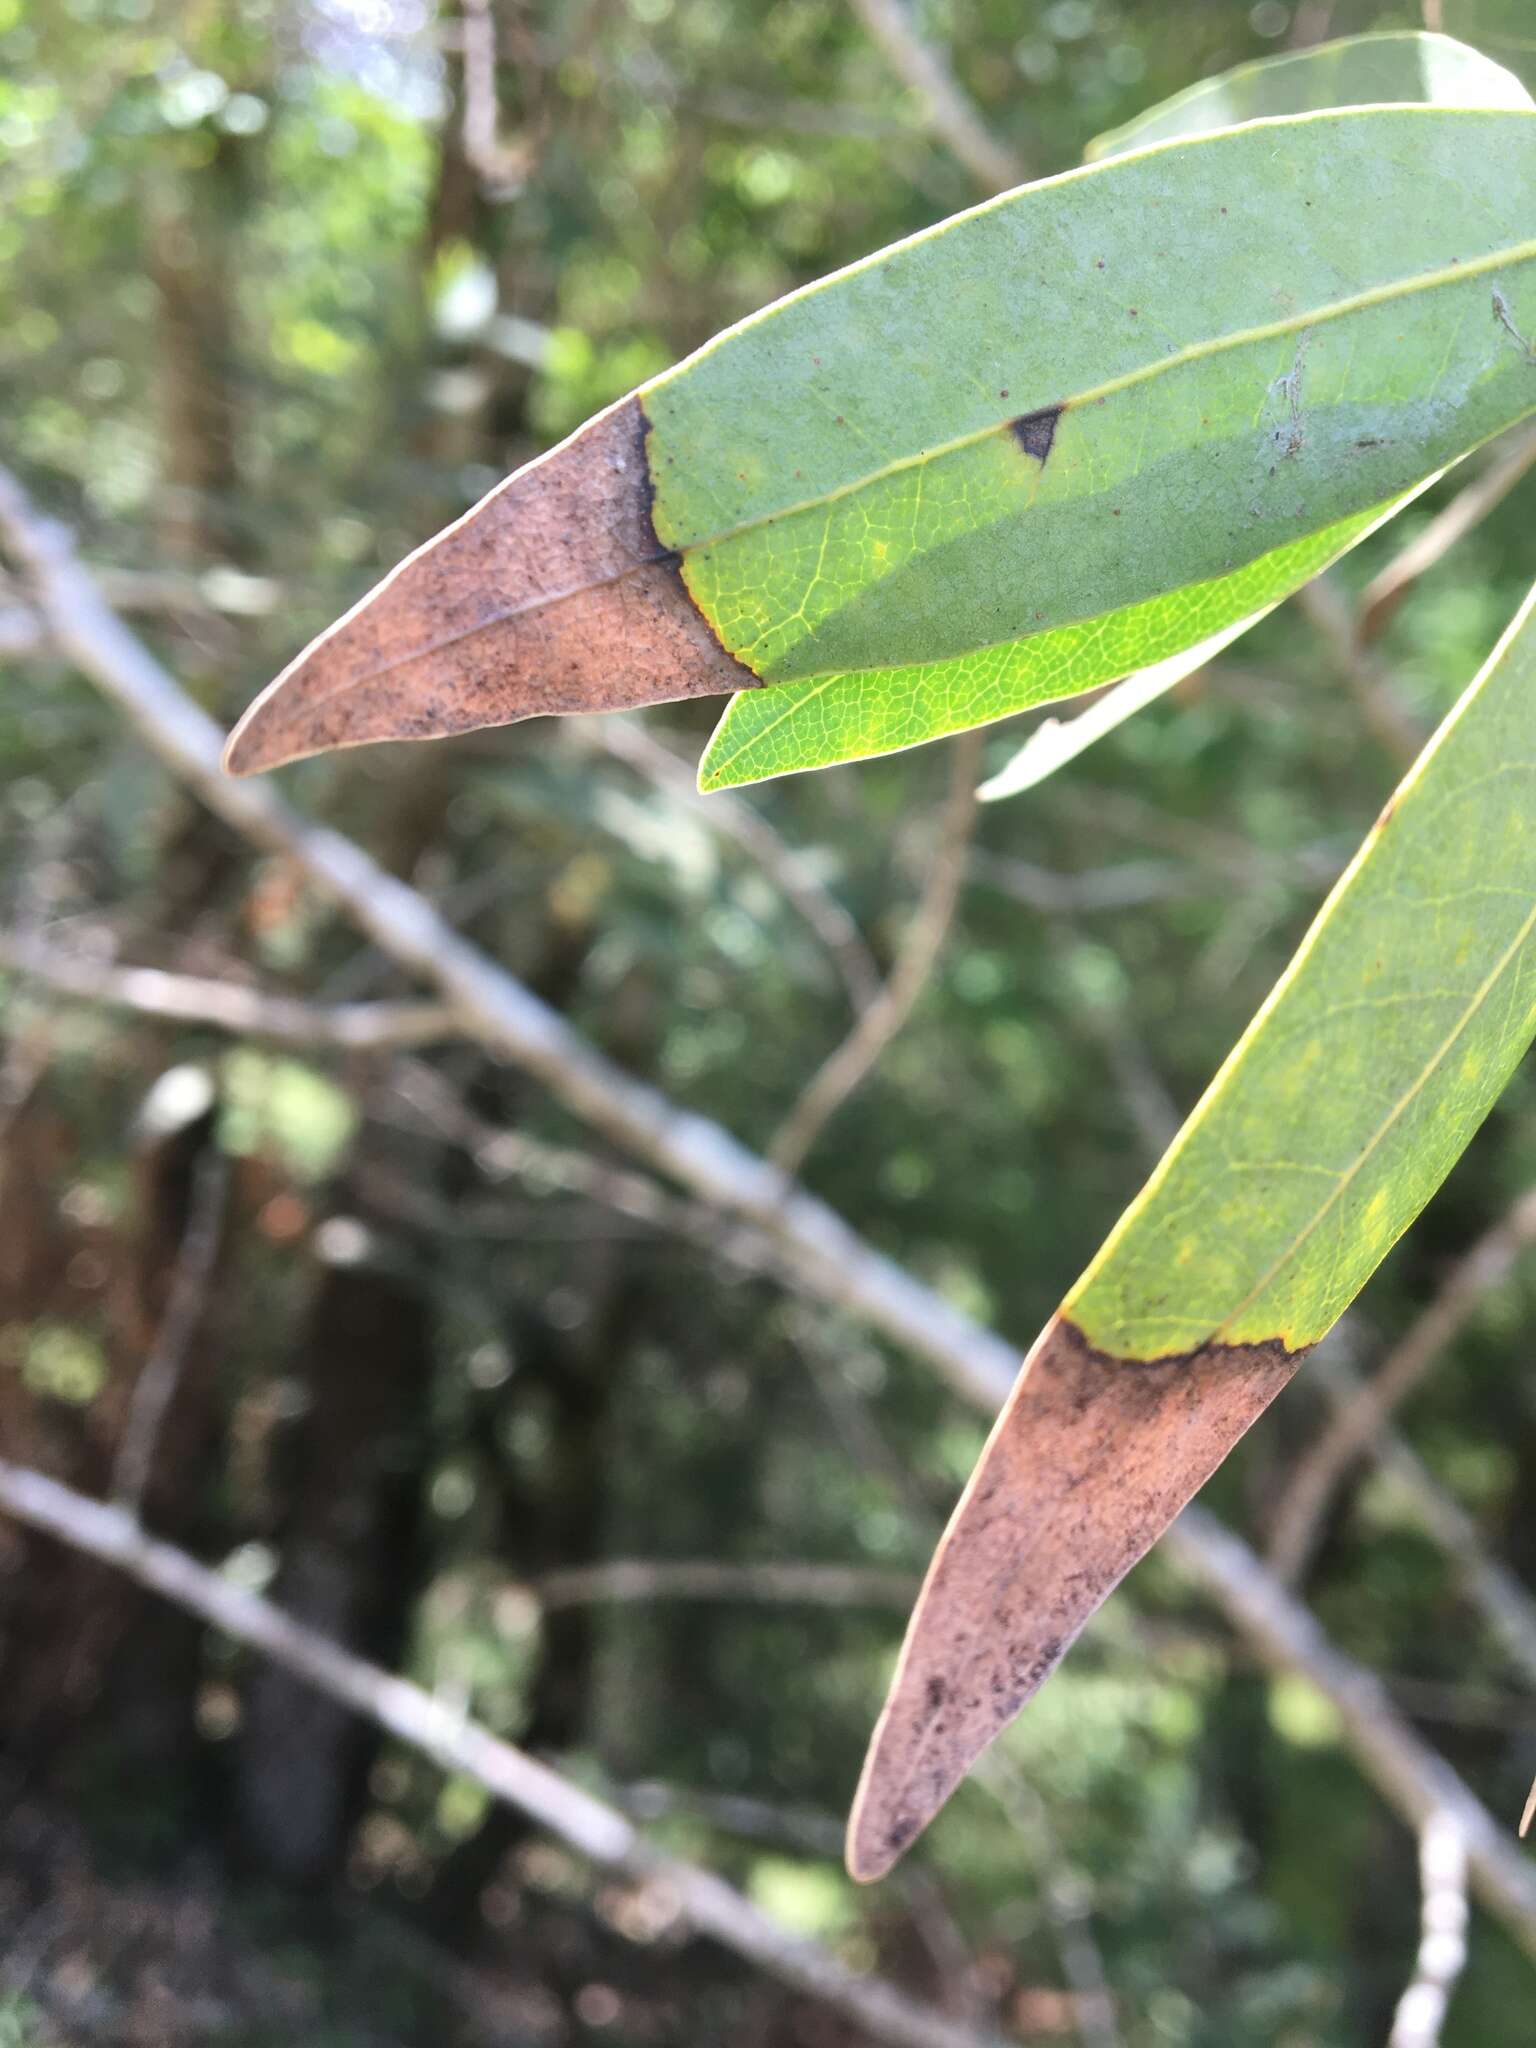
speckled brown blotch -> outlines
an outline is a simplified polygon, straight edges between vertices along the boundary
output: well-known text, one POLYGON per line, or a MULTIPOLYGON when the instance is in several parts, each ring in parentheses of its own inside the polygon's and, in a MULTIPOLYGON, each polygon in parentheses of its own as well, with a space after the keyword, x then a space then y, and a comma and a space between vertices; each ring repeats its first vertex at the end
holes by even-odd
POLYGON ((935 1554, 912 1618, 892 1688, 873 1738, 850 1821, 847 1866, 859 1880, 881 1877, 942 1806, 976 1759, 1047 1677, 1096 1608, 1192 1496, 1292 1375, 1303 1356, 1276 1344, 1219 1346, 1150 1363, 1117 1359, 1094 1350, 1072 1323, 1058 1316, 1047 1327, 1029 1357, 935 1554))
POLYGON ((676 554, 660 545, 652 521, 645 415, 633 395, 593 420, 566 443, 517 472, 463 517, 405 560, 350 612, 312 643, 249 708, 230 739, 224 764, 235 775, 253 772, 326 749, 378 740, 435 737, 547 713, 613 710, 755 686, 759 678, 724 650, 686 590, 676 554))

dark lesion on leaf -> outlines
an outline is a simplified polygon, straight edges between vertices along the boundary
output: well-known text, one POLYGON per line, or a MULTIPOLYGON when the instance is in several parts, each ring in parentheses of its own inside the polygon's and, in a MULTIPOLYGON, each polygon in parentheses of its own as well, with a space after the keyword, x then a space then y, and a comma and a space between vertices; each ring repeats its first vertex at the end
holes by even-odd
POLYGON ((1010 430, 1024 453, 1044 465, 1052 452, 1058 423, 1066 407, 1057 405, 1035 410, 1017 417, 1010 424, 1010 430))

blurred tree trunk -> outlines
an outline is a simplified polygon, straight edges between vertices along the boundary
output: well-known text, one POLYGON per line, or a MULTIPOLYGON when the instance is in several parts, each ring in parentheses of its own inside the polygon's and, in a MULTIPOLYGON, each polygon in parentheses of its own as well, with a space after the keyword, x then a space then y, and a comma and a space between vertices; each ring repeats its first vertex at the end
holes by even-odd
MULTIPOLYGON (((403 1653, 419 1572, 418 1538, 432 1360, 427 1307, 417 1286, 390 1269, 364 1224, 339 1214, 316 1232, 317 1289, 295 1367, 309 1402, 288 1449, 289 1477, 277 1537, 280 1561, 272 1596, 286 1612, 365 1658, 393 1669, 403 1653)), ((235 1796, 238 1848, 261 1868, 291 1885, 320 1885, 340 1872, 379 1741, 378 1731, 277 1665, 261 1664, 250 1674, 237 1753, 235 1796)))
MULTIPOLYGON (((76 1142, 42 1086, 12 1119, 0 1161, 0 1436, 10 1457, 34 1463, 94 1495, 107 1492, 142 1373, 160 1341, 195 1210, 200 1171, 214 1153, 216 1102, 201 1077, 181 1068, 152 1088, 137 1124, 127 1230, 112 1229, 82 1200, 76 1142), (103 1361, 100 1390, 49 1380, 45 1346, 70 1347, 83 1372, 93 1356, 103 1361)), ((0 1737, 11 1751, 41 1764, 89 1727, 108 1736, 116 1755, 137 1769, 184 1769, 193 1733, 200 1655, 200 1626, 85 1559, 8 1531, 0 1615, 0 1737)), ((142 1511, 155 1532, 196 1549, 206 1542, 210 1507, 204 1480, 216 1468, 221 1414, 212 1337, 218 1294, 216 1266, 179 1333, 167 1404, 152 1437, 142 1511)))

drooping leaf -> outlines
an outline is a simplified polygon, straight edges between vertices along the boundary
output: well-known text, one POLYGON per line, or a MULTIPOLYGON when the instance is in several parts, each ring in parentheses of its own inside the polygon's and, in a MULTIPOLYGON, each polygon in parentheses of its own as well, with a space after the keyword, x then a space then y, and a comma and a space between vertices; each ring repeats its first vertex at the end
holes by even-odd
POLYGON ((1330 896, 1293 960, 1151 1178, 1034 1347, 932 1562, 869 1757, 850 1829, 849 1866, 862 1878, 881 1874, 938 1809, 976 1757, 1043 1681, 1097 1605, 1169 1522, 1348 1305, 1449 1172, 1536 1034, 1536 589, 1494 653, 1425 750, 1330 896))
POLYGON ((1188 88, 1121 127, 1095 138, 1085 150, 1085 161, 1095 162, 1152 144, 1263 119, 1348 106, 1413 103, 1514 109, 1529 108, 1532 99, 1519 78, 1475 49, 1441 34, 1422 31, 1389 31, 1342 39, 1251 62, 1188 88))
MULTIPOLYGON (((889 695, 872 689, 866 676, 826 677, 768 699, 739 698, 729 707, 701 763, 700 787, 711 789, 893 749, 1073 694, 1138 664, 1172 675, 1165 664, 1205 633, 1214 638, 1245 617, 1256 619, 1395 511, 1396 505, 1352 527, 1202 584, 1076 631, 1041 633, 1015 646, 991 649, 957 672, 953 664, 889 675, 889 695)), ((1344 107, 1364 101, 1529 109, 1532 103, 1519 79, 1473 50, 1442 36, 1410 32, 1357 38, 1244 66, 1151 109, 1135 125, 1090 147, 1090 159, 1264 117, 1344 107)), ((1137 675, 1114 707, 1125 717, 1157 694, 1137 675)))
POLYGON ((1524 202, 1536 174, 1536 114, 1404 107, 1308 116, 1140 152, 1014 192, 822 282, 731 330, 508 483, 409 562, 296 662, 246 717, 230 748, 237 771, 360 739, 460 730, 538 711, 607 708, 757 684, 726 720, 705 764, 708 787, 906 744, 1124 675, 1262 607, 1328 559, 1392 498, 1536 405, 1536 251, 1524 202), (760 694, 763 731, 739 722, 760 694))

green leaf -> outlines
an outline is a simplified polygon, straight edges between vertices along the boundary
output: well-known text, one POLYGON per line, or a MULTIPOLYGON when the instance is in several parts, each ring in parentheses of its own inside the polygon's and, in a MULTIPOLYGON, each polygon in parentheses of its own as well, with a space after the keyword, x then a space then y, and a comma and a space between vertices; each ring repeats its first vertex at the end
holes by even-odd
POLYGON ((1419 31, 1395 31, 1348 38, 1245 64, 1186 90, 1089 143, 1084 160, 1094 162, 1160 142, 1264 119, 1348 106, 1414 103, 1514 110, 1531 107, 1531 98, 1519 78, 1481 53, 1444 35, 1419 31))
POLYGON ((879 1875, 926 1823, 983 1748, 1043 1681, 1095 1607, 1160 1533, 1343 1311, 1451 1170, 1536 1035, 1536 590, 1425 751, 1331 894, 1292 962, 1151 1178, 1034 1347, 929 1571, 861 1785, 850 1836, 850 1865, 859 1876, 879 1875))
POLYGON ((1487 665, 1436 734, 1329 898, 1302 946, 1143 1193, 1064 1306, 1093 1345, 1142 1359, 1219 1342, 1281 1342, 1295 1352, 1324 1335, 1443 1180, 1536 1034, 1536 758, 1531 739, 1536 698, 1536 590, 1530 595, 1487 665))
POLYGON ((987 779, 976 791, 979 801, 994 802, 1032 790, 1188 677, 1203 668, 1271 610, 1267 609, 1242 619, 1167 660, 1147 666, 1121 681, 1074 717, 1042 719, 1005 766, 987 779))
MULTIPOLYGON (((728 648, 780 689, 735 697, 700 764, 706 790, 894 749, 1075 693, 1165 658, 1278 600, 1360 536, 1372 481, 1408 487, 1487 436, 1481 409, 1501 386, 1512 419, 1529 408, 1531 259, 1516 195, 1533 128, 1528 111, 1487 114, 1408 105, 1309 115, 1164 146, 1024 190, 804 294, 717 343, 648 394, 660 530, 682 547, 686 583, 728 648), (799 432, 779 449, 808 495, 786 505, 758 405, 730 418, 724 381, 755 398, 773 350, 799 432), (1037 475, 1007 427, 973 425, 994 372, 999 390, 1039 411, 1066 400, 1037 475), (713 398, 728 475, 712 487, 693 404, 713 398), (873 361, 882 311, 890 342, 879 392, 860 394, 852 350, 873 361), (1500 191, 1480 255, 1465 204, 1471 188, 1500 191), (918 451, 863 471, 858 455, 899 445, 904 401, 918 451), (701 482, 735 525, 717 540, 690 539, 706 511, 701 482), (916 310, 909 337, 892 311, 895 284, 916 310), (1472 166, 1472 135, 1481 133, 1497 171, 1472 166), (1009 302, 1030 304, 1032 321, 1015 335, 1009 302), (1361 195, 1368 195, 1372 232, 1359 232, 1361 195)), ((1441 38, 1398 37, 1397 88, 1511 95, 1508 74, 1441 38)), ((1322 67, 1337 74, 1355 44, 1322 67)))
MULTIPOLYGON (((1180 651, 1134 672, 1074 718, 1041 720, 1009 762, 977 790, 978 798, 989 802, 1020 794, 1040 784, 1214 658, 1277 607, 1278 598, 1180 651)), ((1437 479, 1432 478, 1380 511, 1375 518, 1353 523, 1345 547, 1352 547, 1390 519, 1437 479)), ((1233 602, 1248 585, 1246 572, 1238 572, 1221 596, 1233 602)), ((1289 564, 1292 574, 1300 571, 1299 555, 1289 564)))

